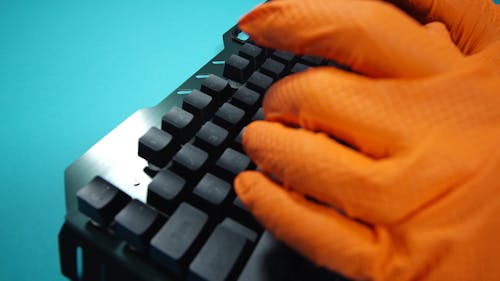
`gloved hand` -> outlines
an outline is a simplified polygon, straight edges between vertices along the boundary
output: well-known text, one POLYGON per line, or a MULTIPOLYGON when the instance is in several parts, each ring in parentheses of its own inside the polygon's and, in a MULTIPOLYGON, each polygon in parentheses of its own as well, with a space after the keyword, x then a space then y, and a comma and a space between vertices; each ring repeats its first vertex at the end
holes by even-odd
POLYGON ((457 1, 453 0, 411 1, 402 2, 428 25, 424 26, 395 7, 381 1, 359 0, 281 0, 262 5, 240 20, 240 28, 262 45, 304 54, 318 55, 347 64, 359 74, 349 73, 330 67, 320 67, 287 77, 273 85, 266 95, 263 104, 266 121, 255 122, 246 127, 243 137, 244 148, 261 171, 243 172, 235 180, 236 192, 254 215, 271 233, 319 265, 357 280, 500 280, 500 10, 487 0, 457 1), (348 142, 352 149, 336 141, 348 142))

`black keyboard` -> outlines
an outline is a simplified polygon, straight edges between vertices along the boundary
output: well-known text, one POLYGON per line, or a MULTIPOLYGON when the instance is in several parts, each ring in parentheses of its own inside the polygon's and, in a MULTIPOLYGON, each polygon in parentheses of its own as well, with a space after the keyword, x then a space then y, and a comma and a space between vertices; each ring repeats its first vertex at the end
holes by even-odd
POLYGON ((63 274, 72 280, 262 280, 347 280, 340 276, 314 265, 275 239, 257 223, 235 194, 232 185, 234 177, 243 170, 255 169, 255 165, 243 151, 241 143, 242 130, 250 121, 263 119, 261 104, 264 93, 274 82, 286 75, 320 65, 338 65, 316 57, 295 55, 288 52, 263 48, 240 38, 240 32, 236 26, 223 35, 224 49, 157 106, 139 110, 65 170, 66 220, 59 235, 61 269, 63 274))

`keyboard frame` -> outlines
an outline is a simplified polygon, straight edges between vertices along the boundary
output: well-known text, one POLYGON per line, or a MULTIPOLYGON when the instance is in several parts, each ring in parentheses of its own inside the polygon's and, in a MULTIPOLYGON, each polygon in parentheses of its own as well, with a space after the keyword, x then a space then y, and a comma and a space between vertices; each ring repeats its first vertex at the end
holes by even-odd
POLYGON ((65 221, 59 234, 59 242, 60 262, 62 273, 71 280, 94 281, 98 280, 163 281, 177 280, 175 276, 156 266, 148 259, 128 249, 124 241, 104 230, 92 225, 87 217, 78 211, 76 192, 97 176, 101 176, 134 198, 146 202, 147 187, 151 179, 143 170, 148 163, 137 155, 138 147, 138 140, 151 126, 160 127, 162 116, 173 106, 182 106, 182 101, 185 95, 178 94, 179 91, 199 89, 204 78, 197 78, 198 75, 215 74, 222 77, 224 65, 212 63, 216 61, 223 61, 232 54, 236 52, 244 42, 237 37, 241 31, 235 25, 223 34, 223 49, 157 105, 153 107, 140 109, 124 121, 67 168, 64 175, 65 189, 66 212, 65 221), (80 260, 78 252, 80 247, 82 255, 80 260))

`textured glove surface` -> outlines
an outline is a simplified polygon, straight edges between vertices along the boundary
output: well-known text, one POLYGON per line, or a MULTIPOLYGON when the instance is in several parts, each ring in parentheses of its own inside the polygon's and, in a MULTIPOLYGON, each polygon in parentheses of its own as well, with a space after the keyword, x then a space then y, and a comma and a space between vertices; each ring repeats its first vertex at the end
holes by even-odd
POLYGON ((238 195, 260 222, 277 237, 318 264, 356 280, 499 280, 500 273, 500 9, 491 2, 471 0, 397 1, 398 5, 412 14, 413 18, 396 7, 381 1, 359 0, 280 0, 262 5, 240 20, 240 27, 261 45, 302 54, 317 55, 349 65, 358 74, 345 72, 331 67, 319 67, 281 79, 267 92, 263 104, 266 121, 255 122, 247 126, 243 138, 244 147, 261 172, 243 172, 236 178, 235 185, 238 195), (349 148, 336 140, 346 142, 356 150, 349 148))

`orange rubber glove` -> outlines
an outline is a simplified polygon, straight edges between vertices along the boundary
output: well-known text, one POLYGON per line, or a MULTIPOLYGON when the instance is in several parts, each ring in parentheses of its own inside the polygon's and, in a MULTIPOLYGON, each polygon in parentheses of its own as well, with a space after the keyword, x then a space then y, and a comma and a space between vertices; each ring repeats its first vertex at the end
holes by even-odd
POLYGON ((282 0, 264 4, 240 20, 240 28, 262 45, 304 54, 318 55, 347 64, 359 74, 349 73, 330 67, 319 67, 286 77, 272 86, 266 95, 263 104, 266 121, 255 122, 247 126, 243 138, 244 148, 261 170, 241 173, 235 180, 236 192, 254 215, 273 235, 321 266, 358 280, 500 280, 500 10, 487 0, 463 0, 405 1, 405 5, 427 25, 423 25, 394 6, 381 1, 359 0, 282 0), (340 143, 336 139, 354 146, 356 151, 340 143))

